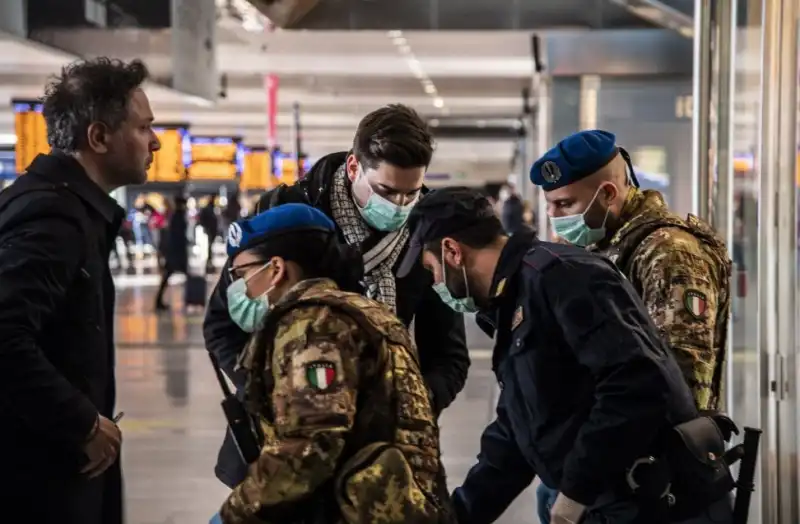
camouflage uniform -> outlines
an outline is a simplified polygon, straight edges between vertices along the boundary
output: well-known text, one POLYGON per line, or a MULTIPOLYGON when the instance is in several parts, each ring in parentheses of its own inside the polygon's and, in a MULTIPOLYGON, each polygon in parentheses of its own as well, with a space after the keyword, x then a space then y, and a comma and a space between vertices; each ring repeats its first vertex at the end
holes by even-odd
POLYGON ((699 410, 720 410, 721 381, 730 306, 730 286, 731 264, 725 245, 707 224, 691 214, 685 220, 669 212, 660 192, 631 189, 621 213, 621 226, 611 238, 591 248, 610 257, 633 284, 643 299, 653 320, 673 350, 684 375, 692 391, 699 410))
POLYGON ((439 449, 439 431, 420 371, 416 349, 405 327, 383 305, 355 294, 341 292, 330 280, 307 280, 297 285, 270 313, 266 328, 256 335, 243 355, 241 365, 248 370, 247 398, 248 410, 257 415, 265 439, 260 458, 250 468, 246 480, 235 489, 220 511, 224 524, 302 522, 395 524, 447 522, 451 514, 439 449))

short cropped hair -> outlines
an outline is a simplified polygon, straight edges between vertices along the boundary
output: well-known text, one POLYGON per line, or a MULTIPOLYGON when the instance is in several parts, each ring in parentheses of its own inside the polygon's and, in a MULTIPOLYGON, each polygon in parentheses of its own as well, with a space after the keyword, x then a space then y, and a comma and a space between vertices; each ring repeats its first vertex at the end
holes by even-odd
POLYGON ((352 151, 359 163, 366 169, 375 169, 383 162, 402 168, 426 167, 430 164, 434 149, 433 138, 427 124, 413 108, 400 104, 391 104, 374 111, 365 116, 359 124, 353 142, 352 151))
MULTIPOLYGON (((495 216, 489 216, 460 231, 446 236, 473 249, 482 249, 491 246, 501 237, 505 235, 504 229, 499 219, 495 216)), ((424 248, 440 258, 442 254, 441 243, 442 238, 426 242, 424 248)))
POLYGON ((53 79, 46 87, 43 102, 43 114, 46 122, 48 142, 53 149, 69 152, 75 152, 87 146, 87 130, 93 122, 102 122, 113 132, 119 128, 128 116, 128 105, 132 92, 141 86, 150 76, 146 67, 139 59, 126 63, 118 60, 102 57, 90 60, 77 61, 63 68, 60 75, 53 79))

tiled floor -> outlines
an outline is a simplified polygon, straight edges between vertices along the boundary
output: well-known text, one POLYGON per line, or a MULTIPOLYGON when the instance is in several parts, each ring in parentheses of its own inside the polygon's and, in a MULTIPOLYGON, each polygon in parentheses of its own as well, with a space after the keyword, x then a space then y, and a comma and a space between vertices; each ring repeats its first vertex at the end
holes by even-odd
MULTIPOLYGON (((121 423, 125 439, 123 462, 126 487, 128 524, 205 524, 229 491, 213 476, 213 467, 224 430, 224 422, 219 405, 220 393, 202 343, 202 313, 185 314, 180 308, 181 285, 175 285, 170 295, 174 302, 172 311, 161 315, 154 314, 152 308, 156 278, 144 276, 126 276, 118 279, 118 409, 127 413, 121 423)), ((494 382, 488 358, 489 341, 470 324, 468 334, 473 361, 467 385, 457 401, 441 416, 442 445, 451 486, 457 486, 475 460, 481 431, 491 419, 494 382)), ((529 490, 520 497, 499 522, 506 524, 537 523, 533 491, 529 490)))

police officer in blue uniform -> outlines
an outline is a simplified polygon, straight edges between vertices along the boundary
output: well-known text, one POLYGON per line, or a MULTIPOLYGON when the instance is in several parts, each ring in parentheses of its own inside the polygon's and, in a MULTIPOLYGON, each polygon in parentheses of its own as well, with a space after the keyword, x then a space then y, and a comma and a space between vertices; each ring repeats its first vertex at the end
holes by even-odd
MULTIPOLYGON (((668 429, 698 417, 692 396, 671 353, 659 335, 637 293, 610 261, 574 246, 541 242, 530 232, 507 237, 487 198, 469 188, 444 188, 424 197, 411 214, 415 234, 400 269, 401 274, 420 259, 434 277, 434 289, 455 311, 476 312, 479 325, 494 339, 493 368, 501 388, 495 420, 482 434, 479 459, 453 497, 460 524, 493 523, 536 476, 560 493, 550 513, 552 524, 603 523, 670 523, 666 504, 648 503, 630 493, 625 474, 638 459, 658 453, 659 439, 668 429)), ((724 519, 693 522, 728 522, 724 519)))

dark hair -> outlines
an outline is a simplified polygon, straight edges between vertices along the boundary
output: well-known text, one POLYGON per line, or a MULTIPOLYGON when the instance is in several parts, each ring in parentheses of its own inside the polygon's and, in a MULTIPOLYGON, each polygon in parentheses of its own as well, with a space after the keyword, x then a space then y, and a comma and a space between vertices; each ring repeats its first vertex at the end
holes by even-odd
MULTIPOLYGON (((499 238, 505 234, 501 221, 495 216, 490 216, 464 229, 446 236, 473 249, 480 249, 485 248, 495 243, 499 238)), ((441 238, 425 242, 424 249, 433 253, 438 257, 442 256, 441 242, 441 238)))
POLYGON ((362 256, 358 248, 341 243, 335 233, 322 231, 298 231, 293 233, 280 235, 266 240, 250 248, 265 260, 278 256, 295 263, 301 268, 303 279, 316 278, 330 278, 344 291, 363 293, 363 280, 364 276, 362 256))
POLYGON ((430 164, 434 148, 432 135, 426 123, 414 109, 400 104, 391 104, 369 113, 359 123, 353 142, 352 151, 358 161, 366 169, 375 169, 380 163, 385 162, 401 168, 426 167, 430 164))
POLYGON ((134 60, 129 63, 102 57, 97 59, 75 62, 61 69, 61 75, 57 77, 46 86, 43 102, 43 114, 46 122, 48 142, 54 149, 69 152, 74 152, 86 147, 88 127, 95 122, 102 122, 112 131, 117 130, 128 117, 128 105, 132 91, 141 86, 149 75, 147 68, 140 60, 134 60))

